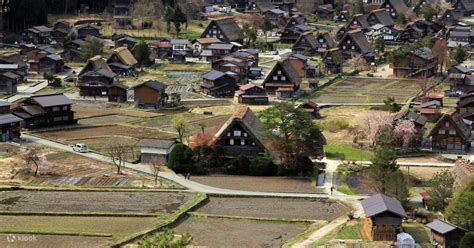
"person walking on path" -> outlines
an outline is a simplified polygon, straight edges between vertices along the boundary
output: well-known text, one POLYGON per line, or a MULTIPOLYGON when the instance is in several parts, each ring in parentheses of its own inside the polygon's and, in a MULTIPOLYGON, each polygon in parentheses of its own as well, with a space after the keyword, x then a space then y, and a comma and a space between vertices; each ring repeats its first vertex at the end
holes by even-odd
POLYGON ((330 191, 331 195, 333 195, 334 187, 335 186, 331 186, 330 191))

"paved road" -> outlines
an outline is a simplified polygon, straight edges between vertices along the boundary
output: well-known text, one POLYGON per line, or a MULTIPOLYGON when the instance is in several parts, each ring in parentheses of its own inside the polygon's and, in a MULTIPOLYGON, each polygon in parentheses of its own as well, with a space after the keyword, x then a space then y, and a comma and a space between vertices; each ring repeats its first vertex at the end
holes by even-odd
MULTIPOLYGON (((296 193, 285 193, 263 192, 244 191, 219 188, 210 186, 187 180, 183 177, 170 172, 160 172, 159 176, 177 183, 193 191, 215 194, 232 195, 255 196, 293 197, 312 198, 328 198, 339 199, 358 200, 366 197, 367 196, 350 195, 337 195, 331 196, 326 194, 296 193)), ((72 148, 66 145, 56 142, 40 138, 32 135, 22 134, 22 139, 26 141, 44 145, 55 148, 71 152, 73 152, 72 148)), ((124 167, 146 173, 153 174, 153 170, 150 166, 143 164, 138 164, 126 163, 124 167)), ((77 154, 101 161, 111 163, 112 161, 109 157, 99 154, 91 152, 87 153, 77 153, 77 154)))

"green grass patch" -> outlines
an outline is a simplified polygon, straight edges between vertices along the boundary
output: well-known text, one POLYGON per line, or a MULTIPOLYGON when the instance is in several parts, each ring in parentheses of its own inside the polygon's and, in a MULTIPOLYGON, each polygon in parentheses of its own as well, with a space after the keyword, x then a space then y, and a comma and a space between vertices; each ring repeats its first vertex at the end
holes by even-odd
POLYGON ((311 247, 319 247, 327 243, 332 240, 367 240, 366 236, 363 232, 363 220, 355 220, 357 221, 352 221, 345 224, 341 227, 335 230, 311 245, 311 247))
POLYGON ((356 190, 352 188, 347 185, 343 185, 339 187, 338 186, 337 191, 338 191, 345 194, 350 195, 355 195, 358 193, 355 191, 356 190))
POLYGON ((329 159, 349 160, 362 161, 367 161, 372 159, 373 157, 373 152, 359 149, 352 147, 352 143, 332 143, 328 144, 324 147, 326 154, 329 159))
POLYGON ((408 233, 415 239, 417 243, 426 244, 430 244, 430 232, 428 228, 424 225, 414 222, 412 223, 403 223, 403 228, 406 233, 408 233))
POLYGON ((297 235, 296 235, 290 239, 282 245, 282 248, 289 248, 293 246, 295 244, 307 239, 311 234, 321 228, 324 225, 316 224, 311 224, 307 230, 297 235))
POLYGON ((316 122, 318 123, 318 124, 323 130, 331 132, 337 132, 346 129, 350 127, 350 124, 348 120, 341 118, 332 118, 334 119, 329 119, 316 122))

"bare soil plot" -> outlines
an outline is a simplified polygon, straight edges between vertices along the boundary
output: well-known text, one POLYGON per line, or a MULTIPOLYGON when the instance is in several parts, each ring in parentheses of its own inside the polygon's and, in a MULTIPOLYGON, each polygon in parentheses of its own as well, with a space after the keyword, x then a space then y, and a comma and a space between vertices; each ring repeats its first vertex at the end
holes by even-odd
POLYGON ((53 139, 64 140, 87 138, 95 137, 116 136, 130 137, 138 139, 147 138, 170 138, 176 136, 169 133, 163 133, 156 129, 149 128, 114 125, 110 126, 105 126, 85 128, 80 128, 65 130, 53 131, 39 132, 35 134, 53 139))
POLYGON ((207 185, 223 188, 238 190, 254 191, 275 192, 304 193, 315 193, 317 192, 316 188, 312 187, 311 180, 310 178, 301 178, 279 177, 263 177, 239 176, 215 175, 217 176, 192 176, 191 180, 207 185))
POLYGON ((111 115, 97 116, 95 117, 79 119, 78 123, 82 125, 106 125, 122 123, 126 123, 141 120, 142 118, 113 114, 111 115))
POLYGON ((155 113, 146 111, 141 109, 137 109, 130 105, 113 103, 97 101, 89 101, 85 100, 78 101, 76 100, 73 105, 72 110, 75 111, 75 117, 78 118, 107 115, 112 114, 122 115, 141 118, 151 117, 160 115, 155 113))
POLYGON ((0 210, 23 211, 62 212, 90 212, 139 213, 171 213, 178 209, 179 206, 194 199, 194 194, 189 193, 167 192, 73 192, 59 191, 55 192, 47 191, 16 191, 14 192, 8 192, 0 195, 0 210))
POLYGON ((175 232, 180 234, 189 233, 193 236, 192 244, 197 246, 218 247, 278 247, 295 235, 304 231, 308 226, 304 224, 300 224, 276 222, 237 220, 206 218, 199 218, 191 217, 175 228, 175 232))
MULTIPOLYGON (((434 174, 440 172, 444 170, 451 170, 450 168, 434 167, 418 167, 410 166, 409 173, 410 171, 410 175, 415 177, 423 181, 427 181, 431 179, 434 174)), ((403 166, 399 168, 406 173, 408 173, 408 167, 403 166)))
POLYGON ((419 89, 415 80, 395 79, 365 78, 350 77, 345 79, 340 80, 318 92, 315 101, 323 103, 382 103, 389 96, 394 97, 399 102, 404 102, 418 93, 419 89))
POLYGON ((160 221, 155 217, 93 217, 71 216, 22 216, 4 215, 0 217, 0 232, 12 231, 25 232, 50 232, 73 233, 88 233, 95 234, 118 235, 125 235, 137 232, 151 227, 160 221))
POLYGON ((335 201, 326 199, 312 199, 290 198, 263 198, 241 197, 210 197, 209 202, 196 212, 218 215, 242 216, 255 217, 276 218, 299 219, 327 220, 330 221, 344 214, 348 213, 349 209, 345 206, 335 201))
POLYGON ((17 248, 69 248, 71 247, 80 248, 101 247, 111 242, 112 238, 102 237, 91 237, 69 236, 50 235, 46 235, 14 234, 0 234, 0 247, 17 248), (7 237, 14 240, 14 242, 8 242, 7 237), (33 239, 31 241, 28 239, 33 239))

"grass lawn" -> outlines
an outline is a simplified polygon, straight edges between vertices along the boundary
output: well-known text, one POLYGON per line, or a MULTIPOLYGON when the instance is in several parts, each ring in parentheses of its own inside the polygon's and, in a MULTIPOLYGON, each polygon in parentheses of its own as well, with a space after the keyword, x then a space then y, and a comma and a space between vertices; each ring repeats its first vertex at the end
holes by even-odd
MULTIPOLYGON (((406 233, 408 233, 414 238, 416 242, 421 244, 428 245, 428 247, 432 247, 430 244, 430 235, 429 237, 430 232, 428 228, 425 225, 414 222, 412 223, 405 223, 403 224, 403 228, 406 233)), ((425 247, 427 246, 422 246, 425 247)))
POLYGON ((316 242, 316 243, 312 244, 311 247, 319 247, 327 243, 332 240, 367 240, 366 236, 363 232, 363 220, 354 220, 356 221, 351 221, 343 225, 343 227, 330 233, 316 242))
POLYGON ((343 185, 339 187, 338 186, 336 190, 342 193, 349 195, 355 195, 358 193, 355 190, 347 185, 343 185))
POLYGON ((370 151, 363 150, 352 147, 352 143, 331 143, 331 142, 324 147, 326 154, 329 159, 351 160, 362 161, 367 161, 372 159, 374 154, 370 151))
POLYGON ((114 238, 119 238, 132 233, 138 232, 150 227, 159 222, 159 218, 149 217, 81 217, 59 216, 0 216, 0 232, 9 232, 14 231, 21 232, 25 232, 58 233, 83 233, 106 234, 110 234, 114 236, 114 238))

